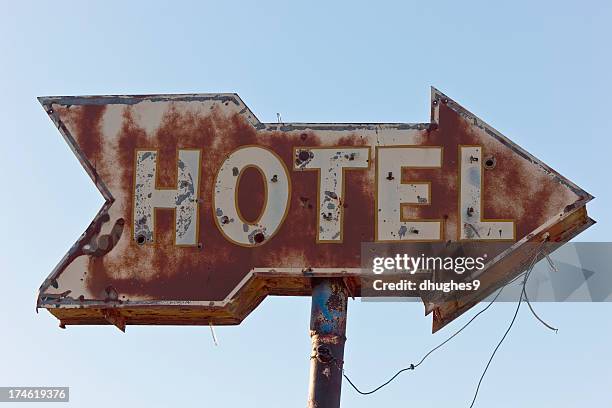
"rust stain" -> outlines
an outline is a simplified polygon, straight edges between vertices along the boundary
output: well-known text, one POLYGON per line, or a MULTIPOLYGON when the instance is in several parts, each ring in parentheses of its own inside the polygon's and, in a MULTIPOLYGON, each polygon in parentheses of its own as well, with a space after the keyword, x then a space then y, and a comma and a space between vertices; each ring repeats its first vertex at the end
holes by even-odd
POLYGON ((535 172, 532 165, 516 154, 509 154, 509 149, 489 136, 475 130, 466 119, 442 102, 439 108, 439 126, 433 126, 426 134, 423 145, 443 146, 443 169, 404 169, 402 176, 404 181, 431 181, 431 205, 409 207, 404 211, 407 218, 443 219, 445 227, 445 239, 451 241, 457 239, 458 199, 458 145, 483 145, 483 159, 495 158, 495 166, 491 169, 483 169, 484 188, 483 193, 483 217, 487 219, 515 219, 517 228, 517 240, 524 237, 542 224, 554 214, 561 214, 567 202, 575 198, 548 174, 535 172))
POLYGON ((73 133, 76 137, 76 141, 84 154, 95 168, 97 163, 100 158, 101 142, 103 137, 102 134, 101 124, 102 118, 106 109, 106 105, 83 105, 81 106, 61 107, 58 113, 63 116, 74 129, 73 133))
MULTIPOLYGON (((89 301, 100 301, 132 311, 120 316, 130 322, 150 322, 140 308, 130 309, 130 302, 137 300, 166 301, 222 301, 235 289, 253 268, 301 268, 303 277, 271 273, 267 277, 257 276, 239 294, 243 301, 241 305, 231 304, 225 310, 188 308, 183 312, 160 312, 161 320, 173 314, 175 322, 210 321, 237 323, 268 294, 307 294, 310 290, 309 271, 319 268, 360 268, 361 243, 374 241, 375 198, 374 163, 370 163, 370 170, 346 171, 343 202, 343 243, 317 243, 317 172, 293 171, 294 148, 325 146, 371 146, 374 161, 374 147, 378 142, 378 131, 353 129, 337 132, 315 128, 280 130, 280 126, 255 126, 245 109, 239 112, 220 102, 207 107, 178 100, 161 101, 162 109, 145 109, 137 104, 120 104, 112 111, 104 104, 69 105, 54 103, 55 115, 63 122, 99 178, 107 184, 115 200, 100 221, 88 229, 84 241, 94 239, 109 247, 108 251, 93 257, 78 247, 65 259, 60 272, 78 268, 84 291, 74 297, 80 309, 95 309, 89 301), (231 152, 244 145, 259 145, 274 151, 289 169, 291 192, 288 213, 277 234, 262 246, 249 248, 230 244, 217 228, 212 200, 216 171, 231 152), (131 232, 133 205, 135 149, 158 150, 157 188, 176 188, 178 149, 202 149, 199 195, 199 242, 197 246, 177 248, 174 243, 174 210, 156 208, 154 244, 141 245, 133 239, 131 232), (159 114, 157 127, 148 128, 146 115, 159 114), (104 130, 111 120, 116 120, 116 134, 106 134, 104 130), (110 232, 119 219, 121 230, 114 235, 110 232)), ((517 240, 526 236, 545 222, 563 213, 566 207, 585 197, 577 197, 546 172, 533 173, 534 164, 524 159, 471 123, 445 102, 438 105, 439 123, 411 131, 409 135, 422 146, 443 146, 442 169, 403 169, 402 181, 431 181, 431 205, 404 206, 405 218, 443 219, 445 241, 457 240, 458 204, 458 145, 482 145, 484 158, 494 158, 494 166, 484 169, 483 217, 488 218, 511 218, 517 220, 517 240)), ((249 167, 240 177, 237 203, 246 222, 259 217, 264 204, 264 185, 259 171, 249 167)), ((61 320, 72 324, 79 321, 108 321, 110 314, 86 317, 71 309, 61 320)), ((351 285, 359 296, 359 282, 353 279, 351 285)), ((52 309, 59 317, 62 312, 52 309)))
MULTIPOLYGON (((90 258, 87 285, 90 292, 103 298, 104 290, 109 284, 127 298, 148 297, 163 300, 222 300, 252 268, 271 265, 325 267, 335 263, 348 267, 360 267, 360 242, 373 240, 373 224, 360 222, 365 217, 373 219, 373 193, 364 172, 346 172, 346 189, 345 226, 352 231, 347 235, 340 252, 335 244, 316 244, 316 215, 314 211, 305 211, 300 202, 300 196, 316 202, 317 175, 313 173, 292 174, 292 192, 289 212, 285 224, 274 238, 263 247, 245 248, 229 244, 214 225, 211 199, 215 173, 212 169, 219 168, 228 154, 240 146, 254 144, 270 147, 282 158, 289 169, 292 165, 292 150, 294 146, 324 146, 320 138, 314 132, 299 135, 283 132, 259 132, 239 114, 226 116, 217 108, 207 116, 181 112, 172 105, 164 115, 159 128, 152 137, 136 123, 131 107, 125 109, 118 143, 121 183, 125 188, 120 196, 130 198, 133 187, 134 150, 138 148, 157 149, 159 153, 158 187, 174 188, 176 184, 176 152, 178 148, 203 148, 206 165, 202 168, 200 195, 203 199, 200 207, 199 226, 202 248, 176 248, 172 239, 173 210, 157 209, 155 214, 156 224, 155 251, 145 251, 132 240, 118 262, 103 258, 90 258), (135 272, 144 265, 160 273, 147 279, 135 272), (212 271, 224 279, 209 279, 212 271), (205 147, 215 145, 214 151, 205 147)), ((241 207, 248 218, 256 218, 263 202, 263 189, 250 179, 238 202, 247 203, 241 207)), ((366 145, 367 141, 357 135, 351 135, 340 139, 334 145, 366 145)), ((109 175, 117 171, 114 161, 98 160, 96 170, 109 175)), ((122 216, 131 222, 133 203, 127 201, 122 216)), ((79 134, 79 140, 89 139, 85 134, 79 134)), ((254 177, 260 179, 259 173, 254 169, 254 177)), ((122 239, 130 239, 128 233, 122 239)))
POLYGON ((265 196, 265 187, 262 176, 258 170, 252 167, 247 167, 240 176, 240 181, 237 187, 237 205, 244 220, 251 223, 258 219, 264 208, 265 196))

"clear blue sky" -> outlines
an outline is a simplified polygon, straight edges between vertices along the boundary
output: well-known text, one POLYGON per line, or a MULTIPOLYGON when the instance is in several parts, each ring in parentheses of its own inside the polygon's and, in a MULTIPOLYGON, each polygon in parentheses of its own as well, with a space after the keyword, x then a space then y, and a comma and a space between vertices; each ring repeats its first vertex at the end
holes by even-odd
MULTIPOLYGON (((430 84, 439 88, 596 197, 589 209, 598 224, 579 237, 584 241, 607 241, 612 227, 610 181, 612 118, 610 114, 612 6, 608 1, 563 1, 463 2, 438 0, 434 2, 143 2, 49 2, 3 1, 0 16, 0 153, 1 213, 0 256, 0 385, 70 385, 72 406, 225 407, 251 406, 272 407, 306 406, 310 340, 308 334, 309 298, 269 298, 240 326, 217 329, 220 346, 214 347, 208 327, 128 327, 126 335, 111 327, 70 327, 63 331, 48 312, 34 313, 36 289, 98 211, 103 200, 36 100, 39 95, 237 92, 262 121, 275 121, 279 111, 285 122, 428 122, 430 84)), ((548 332, 524 310, 486 377, 477 407, 554 407, 609 406, 612 399, 611 304, 537 304, 540 314, 560 329, 559 334, 548 332)), ((371 397, 360 397, 344 383, 342 402, 344 407, 468 407, 480 372, 513 312, 514 304, 496 304, 459 337, 421 366, 371 397)), ((416 360, 469 316, 433 336, 421 305, 413 304, 350 302, 345 368, 359 385, 368 388, 382 382, 393 371, 416 360)))

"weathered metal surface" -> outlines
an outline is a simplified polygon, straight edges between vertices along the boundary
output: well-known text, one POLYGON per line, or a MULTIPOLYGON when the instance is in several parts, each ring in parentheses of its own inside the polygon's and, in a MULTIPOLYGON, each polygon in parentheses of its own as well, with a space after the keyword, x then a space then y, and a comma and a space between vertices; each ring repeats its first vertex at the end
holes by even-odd
MULTIPOLYGON (((65 324, 109 324, 109 320, 134 324, 237 324, 268 295, 310 295, 312 277, 342 277, 359 297, 360 243, 375 241, 423 241, 502 240, 516 243, 504 253, 506 268, 487 272, 491 291, 526 262, 520 246, 549 232, 551 240, 567 240, 591 224, 584 208, 591 196, 520 148, 440 92, 432 88, 431 123, 402 124, 266 124, 260 123, 236 94, 202 95, 43 97, 41 103, 107 201, 97 216, 40 288, 37 306, 47 308, 65 324), (104 310, 117 309, 111 316, 104 310)), ((455 304, 427 305, 427 312, 434 311, 434 329, 438 329, 475 303, 481 299, 459 299, 455 304)))
POLYGON ((340 402, 344 351, 348 300, 348 291, 344 281, 340 278, 327 279, 323 278, 313 278, 312 289, 312 302, 310 328, 311 344, 312 342, 311 355, 308 408, 339 408, 340 402))

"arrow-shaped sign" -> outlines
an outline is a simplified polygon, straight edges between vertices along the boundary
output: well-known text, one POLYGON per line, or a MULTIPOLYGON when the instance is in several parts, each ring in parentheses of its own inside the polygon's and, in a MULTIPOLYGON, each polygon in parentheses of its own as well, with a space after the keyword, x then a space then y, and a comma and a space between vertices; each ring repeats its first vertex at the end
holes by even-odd
POLYGON ((552 241, 566 241, 593 223, 584 207, 592 197, 435 89, 431 89, 431 123, 350 124, 260 123, 236 94, 58 97, 40 97, 40 101, 106 200, 98 215, 39 289, 38 306, 46 308, 65 324, 228 324, 237 324, 268 295, 310 295, 310 279, 315 276, 343 277, 354 295, 361 294, 360 268, 362 242, 505 241, 513 243, 504 254, 504 268, 487 272, 479 295, 427 307, 434 312, 434 331, 440 328, 521 271, 528 257, 523 245, 546 236, 552 241))

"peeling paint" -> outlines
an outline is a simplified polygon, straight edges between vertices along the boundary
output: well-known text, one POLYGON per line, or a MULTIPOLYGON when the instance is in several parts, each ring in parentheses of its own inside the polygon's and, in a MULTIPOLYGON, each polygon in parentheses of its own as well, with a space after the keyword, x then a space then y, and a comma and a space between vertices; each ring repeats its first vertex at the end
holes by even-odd
MULTIPOLYGON (((237 324, 268 295, 307 295, 311 292, 310 279, 314 276, 346 276, 359 297, 360 244, 378 239, 409 240, 509 239, 517 243, 507 255, 517 266, 521 263, 520 244, 551 230, 553 239, 567 240, 591 224, 584 208, 591 196, 519 147, 434 88, 431 101, 431 123, 397 124, 261 124, 236 94, 66 97, 44 97, 39 100, 106 200, 99 214, 41 286, 37 306, 47 308, 65 324, 109 324, 109 318, 102 311, 114 306, 128 324, 237 324), (244 168, 256 164, 264 174, 260 181, 252 182, 244 168), (400 150, 409 147, 427 148, 415 154, 400 150), (249 203, 260 211, 240 211, 249 203), (485 164, 492 157, 496 160, 493 166, 485 164)), ((470 305, 469 301, 460 307, 441 306, 433 313, 439 328, 470 305)))

